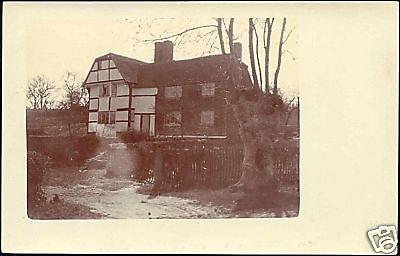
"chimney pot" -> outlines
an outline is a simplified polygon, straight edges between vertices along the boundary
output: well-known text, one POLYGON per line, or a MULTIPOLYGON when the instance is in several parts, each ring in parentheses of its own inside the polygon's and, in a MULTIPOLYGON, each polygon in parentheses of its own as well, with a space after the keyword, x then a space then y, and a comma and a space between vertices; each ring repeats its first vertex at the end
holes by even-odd
POLYGON ((233 44, 233 56, 239 60, 243 59, 242 58, 242 44, 238 42, 237 42, 233 44))
POLYGON ((159 42, 155 42, 154 63, 168 62, 173 60, 173 44, 171 41, 167 40, 168 41, 159 42))

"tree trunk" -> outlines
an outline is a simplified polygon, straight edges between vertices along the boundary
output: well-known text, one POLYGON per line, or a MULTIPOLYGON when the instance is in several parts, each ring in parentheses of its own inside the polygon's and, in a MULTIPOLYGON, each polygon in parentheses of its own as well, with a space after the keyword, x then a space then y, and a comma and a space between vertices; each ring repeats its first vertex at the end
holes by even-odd
POLYGON ((273 144, 272 139, 276 130, 278 112, 276 106, 280 106, 279 96, 267 94, 263 94, 259 88, 244 84, 238 80, 238 72, 241 72, 239 64, 232 59, 231 62, 230 76, 234 85, 234 95, 231 104, 234 116, 238 123, 239 127, 239 135, 243 144, 244 154, 244 158, 242 164, 242 175, 239 181, 230 188, 233 190, 242 190, 249 194, 266 192, 267 193, 274 193, 278 190, 274 173, 272 155, 273 144))
POLYGON ((274 83, 273 93, 276 94, 277 94, 278 82, 278 78, 280 70, 281 65, 282 51, 282 47, 284 42, 283 41, 283 37, 285 29, 286 23, 286 18, 283 19, 283 20, 281 32, 280 37, 279 49, 278 54, 278 60, 277 67, 275 72, 274 83))
POLYGON ((217 18, 218 28, 218 33, 220 44, 222 54, 226 54, 224 44, 222 29, 222 18, 217 18))
POLYGON ((233 51, 233 32, 234 18, 230 18, 229 28, 228 33, 229 42, 230 52, 232 55, 233 51))
POLYGON ((254 52, 253 43, 253 22, 252 18, 249 18, 249 50, 250 60, 252 75, 254 86, 258 87, 259 85, 257 77, 256 69, 255 64, 254 52))
POLYGON ((272 27, 274 20, 274 18, 273 17, 271 21, 269 17, 268 19, 267 17, 266 22, 264 25, 264 38, 265 36, 265 32, 267 32, 267 35, 266 42, 264 42, 265 56, 265 90, 268 95, 270 93, 269 88, 270 84, 269 83, 269 63, 270 45, 271 39, 272 27))
POLYGON ((261 91, 262 89, 262 82, 263 84, 262 76, 261 67, 259 57, 259 40, 256 28, 253 23, 253 25, 254 33, 256 37, 256 56, 258 69, 259 73, 260 85, 259 84, 261 91))

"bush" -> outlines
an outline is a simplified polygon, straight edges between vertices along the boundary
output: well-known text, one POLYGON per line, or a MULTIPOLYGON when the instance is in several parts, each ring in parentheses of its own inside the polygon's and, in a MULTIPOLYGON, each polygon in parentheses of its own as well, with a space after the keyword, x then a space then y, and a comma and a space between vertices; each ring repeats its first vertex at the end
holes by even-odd
POLYGON ((149 139, 149 138, 148 134, 144 133, 140 133, 133 131, 128 131, 126 132, 121 132, 120 134, 120 138, 126 143, 134 143, 144 141, 149 139))
POLYGON ((32 150, 47 156, 51 158, 56 166, 60 166, 79 165, 83 163, 88 158, 92 155, 97 152, 100 142, 100 140, 94 135, 88 135, 80 137, 73 137, 67 136, 63 137, 59 136, 49 137, 36 137, 28 136, 28 150, 32 150))
POLYGON ((44 175, 50 164, 50 158, 39 153, 34 151, 28 151, 27 158, 27 179, 28 197, 28 201, 31 201, 40 198, 40 186, 43 180, 44 175))

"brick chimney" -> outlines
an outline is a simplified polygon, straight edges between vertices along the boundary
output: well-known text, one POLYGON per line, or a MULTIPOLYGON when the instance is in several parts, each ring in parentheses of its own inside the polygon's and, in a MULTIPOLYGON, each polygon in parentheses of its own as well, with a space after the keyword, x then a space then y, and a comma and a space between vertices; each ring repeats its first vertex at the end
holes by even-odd
POLYGON ((237 59, 241 60, 242 58, 242 44, 238 42, 237 42, 233 44, 233 54, 237 59))
POLYGON ((155 63, 168 62, 173 60, 173 44, 171 41, 167 40, 168 41, 159 42, 155 42, 154 62, 155 63))

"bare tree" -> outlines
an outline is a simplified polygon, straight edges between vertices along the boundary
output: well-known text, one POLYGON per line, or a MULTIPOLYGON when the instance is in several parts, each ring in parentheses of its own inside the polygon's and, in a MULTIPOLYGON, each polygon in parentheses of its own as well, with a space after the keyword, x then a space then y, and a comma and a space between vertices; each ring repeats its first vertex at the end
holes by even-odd
POLYGON ((64 98, 59 104, 59 108, 66 109, 72 109, 76 108, 80 106, 86 106, 88 103, 88 92, 86 88, 84 86, 82 82, 82 79, 79 79, 77 74, 72 72, 67 71, 63 79, 64 98))
POLYGON ((271 18, 266 18, 264 25, 263 42, 265 54, 265 63, 264 67, 265 75, 265 91, 267 94, 270 93, 269 88, 270 87, 269 82, 269 62, 270 48, 271 38, 272 28, 274 20, 274 18, 270 19, 271 18))
POLYGON ((254 26, 253 19, 251 18, 249 18, 249 27, 248 31, 249 37, 249 52, 250 60, 251 70, 254 86, 259 86, 256 70, 255 64, 254 51, 253 42, 254 26))
POLYGON ((54 103, 54 99, 52 98, 52 94, 55 88, 54 82, 49 80, 43 75, 39 75, 28 82, 28 87, 26 93, 27 100, 29 101, 29 107, 35 109, 49 109, 53 107, 54 103))
POLYGON ((285 38, 284 38, 286 23, 286 18, 283 19, 283 20, 280 37, 278 53, 278 60, 274 78, 274 82, 273 93, 275 94, 277 93, 278 83, 278 79, 281 66, 281 60, 284 53, 289 51, 283 51, 283 46, 286 42, 295 28, 294 26, 287 34, 285 38))
POLYGON ((222 18, 217 18, 218 28, 218 34, 220 45, 221 50, 222 54, 226 54, 225 50, 223 37, 222 22, 222 18))
POLYGON ((262 84, 263 84, 261 68, 259 57, 259 40, 256 28, 253 22, 254 35, 256 36, 256 55, 257 63, 259 74, 260 87, 262 90, 262 84))

